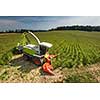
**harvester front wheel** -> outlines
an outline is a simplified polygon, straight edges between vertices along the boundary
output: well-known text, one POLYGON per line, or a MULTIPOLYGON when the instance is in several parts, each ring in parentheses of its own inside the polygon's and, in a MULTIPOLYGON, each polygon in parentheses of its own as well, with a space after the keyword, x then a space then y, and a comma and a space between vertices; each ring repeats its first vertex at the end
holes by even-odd
POLYGON ((33 57, 32 60, 35 65, 40 66, 41 64, 41 62, 39 58, 35 57, 33 57))

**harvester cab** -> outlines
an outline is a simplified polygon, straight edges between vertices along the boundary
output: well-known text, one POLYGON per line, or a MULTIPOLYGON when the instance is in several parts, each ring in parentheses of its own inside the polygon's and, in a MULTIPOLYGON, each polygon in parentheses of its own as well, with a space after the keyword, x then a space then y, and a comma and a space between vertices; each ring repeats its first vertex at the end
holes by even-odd
POLYGON ((28 35, 23 35, 25 36, 24 39, 26 38, 28 42, 26 44, 24 43, 23 47, 22 45, 18 45, 18 47, 17 47, 20 53, 21 52, 22 52, 24 57, 27 59, 31 60, 34 64, 39 65, 37 66, 43 65, 44 60, 43 62, 44 56, 48 50, 48 49, 52 47, 52 44, 47 42, 40 42, 39 38, 34 34, 33 33, 29 31, 28 33, 32 35, 33 37, 34 38, 35 38, 38 44, 39 45, 31 44, 30 42, 27 36, 28 35))

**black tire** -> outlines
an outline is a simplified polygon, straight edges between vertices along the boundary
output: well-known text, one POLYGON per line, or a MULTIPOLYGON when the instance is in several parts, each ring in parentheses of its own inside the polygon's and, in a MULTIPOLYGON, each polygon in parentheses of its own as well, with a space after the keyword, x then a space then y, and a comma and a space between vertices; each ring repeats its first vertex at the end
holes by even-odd
POLYGON ((23 54, 23 56, 24 60, 29 61, 27 60, 31 60, 31 56, 30 58, 27 54, 23 54))
POLYGON ((32 60, 35 65, 40 66, 41 66, 41 62, 39 58, 37 57, 33 57, 32 60))

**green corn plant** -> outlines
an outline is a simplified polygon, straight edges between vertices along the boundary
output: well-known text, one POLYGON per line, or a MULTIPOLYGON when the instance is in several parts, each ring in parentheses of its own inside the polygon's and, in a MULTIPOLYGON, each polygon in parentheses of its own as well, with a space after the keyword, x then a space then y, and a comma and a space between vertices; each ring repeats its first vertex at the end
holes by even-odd
POLYGON ((3 54, 0 60, 0 64, 3 65, 9 64, 10 59, 11 60, 13 55, 12 50, 7 51, 4 55, 3 54))

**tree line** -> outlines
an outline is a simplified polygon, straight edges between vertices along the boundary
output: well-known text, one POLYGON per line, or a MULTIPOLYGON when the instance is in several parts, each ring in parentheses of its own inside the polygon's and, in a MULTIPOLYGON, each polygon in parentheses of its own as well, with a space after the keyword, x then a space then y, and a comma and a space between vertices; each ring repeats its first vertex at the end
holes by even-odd
POLYGON ((17 29, 15 30, 10 30, 0 31, 0 33, 21 33, 30 31, 33 32, 45 32, 49 30, 34 30, 22 29, 17 29))
POLYGON ((75 25, 71 26, 62 26, 55 28, 50 29, 49 31, 60 30, 74 30, 87 31, 99 31, 100 33, 100 26, 88 26, 90 25, 84 26, 75 25))
POLYGON ((84 26, 74 25, 72 26, 62 26, 54 28, 47 30, 36 30, 22 29, 10 30, 0 31, 0 33, 21 33, 30 31, 33 32, 44 32, 51 31, 64 30, 74 30, 87 31, 91 31, 89 32, 94 31, 100 32, 100 26, 88 26, 90 25, 84 26))

